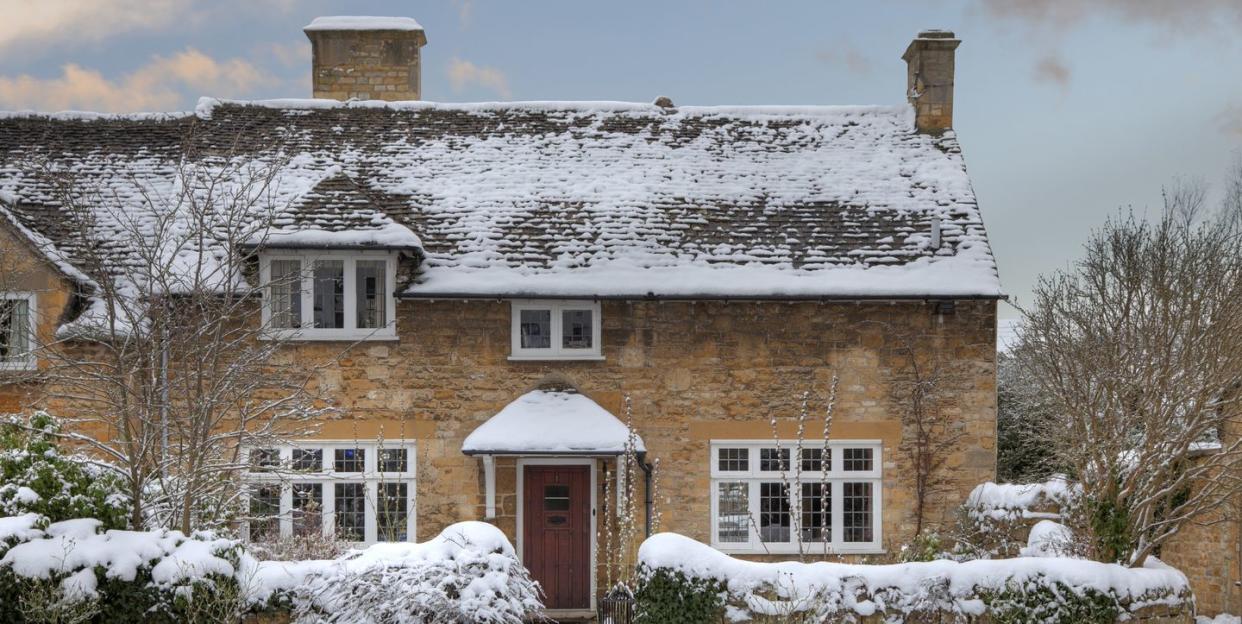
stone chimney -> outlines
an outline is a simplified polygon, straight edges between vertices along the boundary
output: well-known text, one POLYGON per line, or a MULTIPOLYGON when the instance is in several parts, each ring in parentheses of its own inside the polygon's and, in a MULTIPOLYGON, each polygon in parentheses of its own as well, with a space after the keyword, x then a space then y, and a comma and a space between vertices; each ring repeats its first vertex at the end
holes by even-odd
POLYGON ((414 19, 397 17, 332 16, 316 18, 303 29, 312 44, 313 98, 333 99, 419 100, 421 96, 420 48, 427 43, 423 28, 414 19))
POLYGON ((915 119, 916 127, 920 132, 937 133, 952 128, 955 51, 960 42, 951 31, 937 30, 924 30, 911 42, 901 58, 907 62, 907 96, 916 113, 915 119))

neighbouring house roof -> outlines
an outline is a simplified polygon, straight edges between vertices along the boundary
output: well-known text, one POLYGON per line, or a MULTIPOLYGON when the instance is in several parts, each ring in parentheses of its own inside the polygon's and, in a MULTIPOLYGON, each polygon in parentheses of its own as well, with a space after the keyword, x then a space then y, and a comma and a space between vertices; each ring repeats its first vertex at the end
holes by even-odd
MULTIPOLYGON (((547 390, 539 389, 524 394, 474 430, 463 442, 462 452, 468 455, 514 455, 581 454, 614 455, 625 453, 631 432, 628 427, 612 414, 584 395, 572 390, 547 390)), ((642 440, 635 432, 633 448, 637 453, 646 451, 642 440)))
MULTIPOLYGON (((932 135, 914 132, 910 107, 672 107, 614 102, 546 102, 459 104, 286 100, 231 102, 204 99, 194 113, 125 115, 0 113, 0 188, 15 222, 49 240, 73 263, 84 249, 126 260, 129 240, 153 220, 149 198, 188 196, 184 171, 190 167, 202 181, 221 171, 250 171, 275 162, 281 170, 255 208, 280 213, 273 232, 247 232, 240 242, 316 246, 377 246, 419 251, 422 262, 404 297, 777 298, 889 298, 1002 297, 994 259, 954 132, 932 135), (31 175, 30 162, 76 182, 78 215, 69 215, 46 175, 31 175)), ((207 241, 206 256, 219 257, 221 241, 207 241)))

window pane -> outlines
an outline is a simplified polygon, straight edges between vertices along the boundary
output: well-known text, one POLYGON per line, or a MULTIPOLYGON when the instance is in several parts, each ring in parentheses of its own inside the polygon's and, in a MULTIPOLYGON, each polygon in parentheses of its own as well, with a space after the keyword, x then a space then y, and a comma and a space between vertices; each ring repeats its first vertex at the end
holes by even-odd
POLYGON ((0 360, 22 360, 27 358, 31 349, 29 342, 30 335, 29 328, 29 304, 28 300, 8 299, 0 299, 0 360))
POLYGON ((254 542, 261 542, 272 541, 279 537, 279 519, 281 491, 278 485, 256 487, 251 490, 249 502, 249 539, 254 542))
POLYGON ((262 471, 279 467, 280 462, 278 449, 268 448, 263 449, 252 449, 250 452, 250 462, 251 470, 256 471, 262 471))
POLYGON ((872 513, 873 498, 872 493, 872 483, 866 482, 843 483, 843 510, 844 542, 873 542, 872 513))
POLYGON ((551 348, 551 310, 520 310, 519 315, 521 349, 536 349, 551 348))
POLYGON ((831 450, 818 448, 803 448, 801 451, 801 469, 805 472, 822 472, 831 470, 831 450))
POLYGON ((297 328, 301 326, 301 262, 297 260, 271 260, 271 282, 270 286, 271 300, 271 325, 275 328, 297 328))
POLYGON ((338 449, 334 449, 334 472, 352 473, 363 472, 365 469, 365 449, 338 449))
POLYGON ((569 485, 545 485, 544 508, 547 511, 566 511, 570 509, 569 489, 569 485))
POLYGON ((781 448, 778 461, 777 449, 773 448, 762 448, 760 451, 760 470, 774 472, 790 469, 790 448, 781 448))
POLYGON ((848 448, 844 449, 843 462, 845 471, 869 471, 873 469, 873 450, 869 448, 848 448))
POLYGON ((292 466, 293 470, 318 472, 323 471, 323 449, 294 449, 292 453, 292 466))
POLYGON ((750 522, 749 505, 749 485, 744 482, 721 482, 717 484, 718 490, 718 502, 717 541, 723 543, 745 543, 749 541, 749 526, 750 522))
POLYGON ((791 509, 789 497, 783 484, 779 482, 761 482, 760 487, 760 500, 759 527, 760 537, 764 542, 775 543, 787 543, 791 541, 791 509))
POLYGON ((745 448, 722 448, 718 450, 718 469, 721 471, 749 471, 749 450, 745 448))
POLYGON ((316 535, 321 534, 322 528, 323 489, 321 483, 293 483, 292 488, 293 497, 292 506, 293 534, 297 536, 316 535))
POLYGON ((831 541, 831 485, 826 483, 802 483, 801 488, 801 525, 802 541, 807 542, 816 542, 831 541))
POLYGON ((568 349, 592 349, 593 333, 592 329, 593 315, 592 310, 562 310, 562 347, 568 349))
POLYGON ((314 264, 314 288, 313 292, 314 308, 314 328, 344 328, 344 260, 317 260, 314 264))
POLYGON ((335 519, 335 538, 347 541, 365 541, 366 504, 365 485, 360 483, 336 483, 334 487, 335 519))
POLYGON ((379 449, 379 470, 382 472, 407 472, 407 454, 406 449, 402 448, 396 449, 379 449))
POLYGON ((408 484, 387 482, 379 484, 378 491, 377 528, 377 540, 382 541, 404 541, 408 539, 407 530, 408 484))
POLYGON ((382 260, 358 260, 356 264, 356 312, 358 328, 381 328, 387 324, 386 313, 387 294, 385 290, 386 286, 386 270, 387 262, 382 260))

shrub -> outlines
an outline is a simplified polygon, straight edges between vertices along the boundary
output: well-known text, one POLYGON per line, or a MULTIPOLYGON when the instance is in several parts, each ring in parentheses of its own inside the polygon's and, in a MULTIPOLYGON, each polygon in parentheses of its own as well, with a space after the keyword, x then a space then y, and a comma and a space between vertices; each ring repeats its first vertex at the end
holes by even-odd
POLYGON ((638 584, 636 594, 636 622, 655 624, 717 624, 725 610, 725 588, 723 583, 714 580, 690 578, 679 571, 672 571, 663 568, 655 569, 640 564, 638 571, 638 584))
POLYGON ((1047 623, 1086 624, 1111 624, 1117 621, 1124 609, 1114 595, 1089 588, 1073 588, 1061 582, 1046 582, 1041 578, 1040 582, 1030 581, 1023 583, 1011 580, 1000 592, 984 592, 982 596, 994 624, 1043 624, 1047 623))
POLYGON ((127 528, 129 503, 119 476, 96 463, 89 462, 83 457, 63 455, 54 435, 60 431, 60 423, 45 412, 36 412, 26 423, 10 420, 0 425, 0 516, 16 516, 27 513, 38 513, 53 522, 78 518, 94 518, 100 520, 105 529, 127 528))

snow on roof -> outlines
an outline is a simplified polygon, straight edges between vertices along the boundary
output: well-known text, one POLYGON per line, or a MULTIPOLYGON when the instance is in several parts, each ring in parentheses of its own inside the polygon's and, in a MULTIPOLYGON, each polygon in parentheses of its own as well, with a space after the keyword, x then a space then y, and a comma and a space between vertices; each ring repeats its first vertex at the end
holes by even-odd
MULTIPOLYGON (((774 106, 668 107, 626 102, 535 102, 458 104, 283 100, 232 102, 204 98, 193 114, 155 116, 51 117, 44 115, 0 114, 0 189, 17 224, 45 238, 79 269, 83 248, 132 263, 134 227, 153 219, 143 198, 181 196, 180 167, 194 166, 204 180, 219 172, 246 172, 276 162, 280 170, 254 212, 278 214, 277 233, 289 244, 389 244, 419 248, 421 263, 403 295, 415 297, 486 296, 853 298, 1001 297, 995 262, 954 132, 932 135, 915 132, 909 106, 774 106), (74 201, 94 214, 83 224, 61 207, 54 185, 22 165, 33 161, 72 176, 85 190, 74 201), (362 235, 320 233, 373 230, 362 235)), ((208 256, 223 257, 222 241, 208 241, 208 256)))
MULTIPOLYGON (((625 424, 586 396, 573 391, 545 390, 534 390, 519 397, 473 431, 463 442, 462 451, 467 454, 522 454, 589 453, 614 455, 624 453, 630 432, 625 424)), ((635 450, 641 452, 645 450, 642 440, 635 434, 635 450)))
POLYGON ((313 19, 311 23, 304 27, 304 31, 360 30, 422 31, 423 27, 414 19, 407 17, 362 16, 321 16, 313 19))

